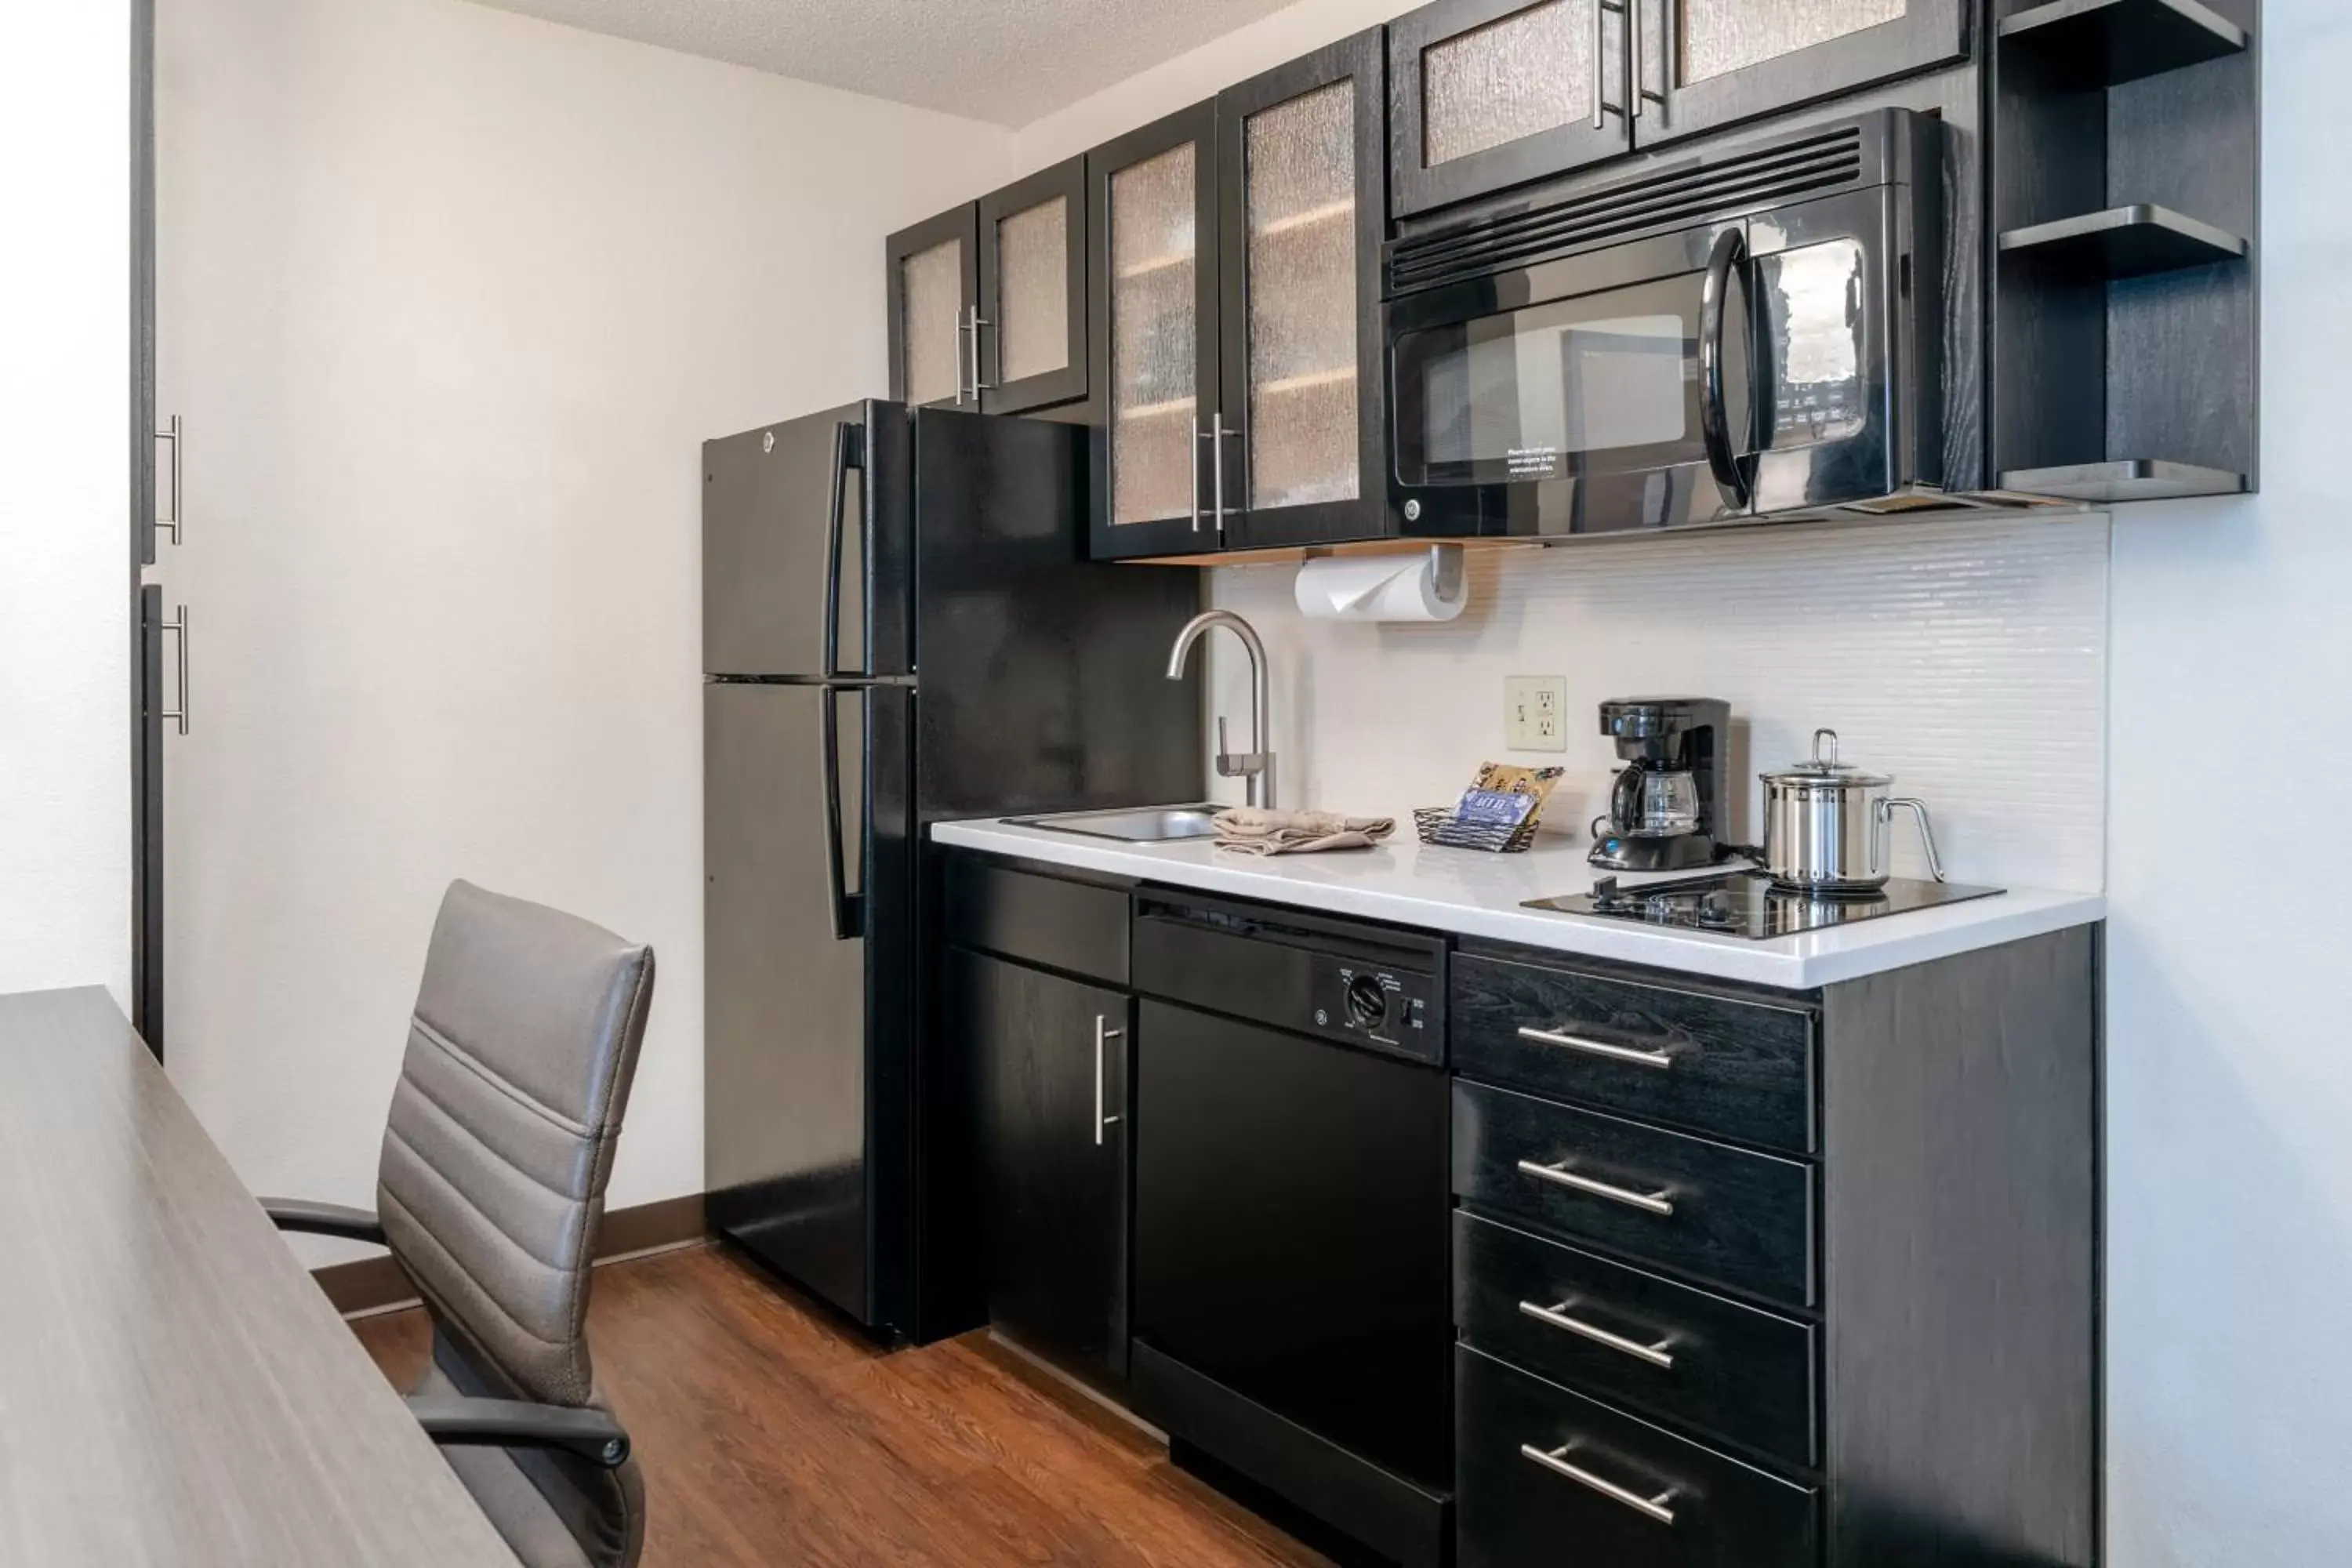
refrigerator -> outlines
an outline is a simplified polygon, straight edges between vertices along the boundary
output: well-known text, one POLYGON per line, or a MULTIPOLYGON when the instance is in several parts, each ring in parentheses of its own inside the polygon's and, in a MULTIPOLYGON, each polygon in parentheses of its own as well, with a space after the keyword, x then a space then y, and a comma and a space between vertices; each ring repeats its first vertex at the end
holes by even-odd
POLYGON ((1204 781, 1200 688, 1164 677, 1171 641, 1200 604, 1197 572, 1085 562, 1087 430, 1078 426, 869 401, 705 442, 703 530, 706 1193, 714 1229, 879 1336, 925 1342, 976 1325, 985 1313, 969 1103, 947 1022, 936 1016, 940 869, 924 831, 938 820, 1198 799, 1204 781))

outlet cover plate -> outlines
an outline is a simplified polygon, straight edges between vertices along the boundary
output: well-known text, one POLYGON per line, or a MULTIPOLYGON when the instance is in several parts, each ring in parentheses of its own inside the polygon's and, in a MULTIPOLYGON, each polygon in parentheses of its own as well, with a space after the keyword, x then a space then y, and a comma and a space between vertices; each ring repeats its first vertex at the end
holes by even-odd
POLYGON ((1553 676, 1511 676, 1506 678, 1506 743, 1508 750, 1559 752, 1567 751, 1564 724, 1566 685, 1564 678, 1553 676))

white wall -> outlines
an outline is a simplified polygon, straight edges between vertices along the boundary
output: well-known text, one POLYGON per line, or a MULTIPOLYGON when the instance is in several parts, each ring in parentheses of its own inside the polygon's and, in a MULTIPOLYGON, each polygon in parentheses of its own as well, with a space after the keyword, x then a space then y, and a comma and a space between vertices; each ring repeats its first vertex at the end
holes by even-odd
POLYGON ((2124 510, 2115 522, 2109 1025, 2109 1518, 2118 1568, 2306 1568, 2351 1561, 2352 1346, 2352 1036, 2345 997, 2345 931, 2332 903, 2352 866, 2338 792, 2352 774, 2352 540, 2345 517, 2345 368, 2352 363, 2352 302, 2341 269, 2352 236, 2352 194, 2343 172, 2352 16, 2338 0, 2272 0, 2264 6, 2263 494, 2248 500, 2124 510))
POLYGON ((1008 132, 444 0, 162 0, 161 360, 165 407, 188 425, 188 542, 164 563, 194 623, 195 733, 171 745, 171 1070, 253 1188, 364 1202, 436 902, 453 876, 562 906, 657 948, 657 997, 610 1196, 619 1205, 701 1191, 700 440, 884 390, 883 235, 1003 179, 1008 132))
MULTIPOLYGON (((1951 876, 1999 885, 2096 891, 2104 885, 2108 528, 2105 516, 1749 530, 1735 533, 1469 554, 1467 609, 1452 624, 1376 626, 1306 620, 1295 607, 1293 566, 1223 567, 1211 574, 1212 600, 1257 626, 1270 651, 1284 804, 1364 814, 1451 803, 1487 757, 1568 769, 1549 817, 1578 834, 1606 805, 1615 750, 1598 731, 1597 705, 1607 698, 1667 693, 1720 697, 1734 707, 1735 829, 1755 834, 1759 771, 1805 756, 1815 727, 1835 727, 1848 759, 1895 775, 1899 793, 1927 799, 1951 876), (1565 752, 1515 752, 1506 750, 1504 679, 1518 673, 1565 678, 1565 752)), ((1211 700, 1237 725, 1248 715, 1247 668, 1222 637, 1211 700)), ((1894 839, 1898 873, 1927 874, 1906 820, 1894 839)), ((1237 800, 1239 781, 1219 781, 1219 793, 1237 800)))
POLYGON ((102 983, 128 1008, 131 963, 130 540, 131 16, 128 0, 14 9, 0 52, 0 993, 102 983))

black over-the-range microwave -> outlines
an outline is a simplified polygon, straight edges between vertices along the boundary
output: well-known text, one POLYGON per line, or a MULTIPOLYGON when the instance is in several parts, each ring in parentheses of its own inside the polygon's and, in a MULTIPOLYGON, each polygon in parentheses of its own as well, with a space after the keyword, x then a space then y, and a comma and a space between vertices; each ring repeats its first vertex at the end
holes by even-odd
POLYGON ((1939 121, 1892 109, 1723 149, 1549 202, 1392 241, 1385 252, 1392 514, 1413 534, 1569 537, 1737 522, 1838 507, 1940 505, 1944 227, 1939 121))

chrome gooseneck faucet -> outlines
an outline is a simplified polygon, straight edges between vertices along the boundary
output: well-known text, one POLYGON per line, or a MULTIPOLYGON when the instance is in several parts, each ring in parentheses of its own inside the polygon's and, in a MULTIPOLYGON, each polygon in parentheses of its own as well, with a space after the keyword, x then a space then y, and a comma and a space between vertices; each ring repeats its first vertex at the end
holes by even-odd
POLYGON ((1270 747, 1270 696, 1268 659, 1260 637, 1245 620, 1228 611, 1212 610, 1195 616, 1179 633, 1171 654, 1166 676, 1172 680, 1182 679, 1191 647, 1213 626, 1224 626, 1241 640, 1249 658, 1252 673, 1251 752, 1235 755, 1227 750, 1226 721, 1222 716, 1217 721, 1218 742, 1214 766, 1219 776, 1246 778, 1248 805, 1272 810, 1276 804, 1276 757, 1270 747))

